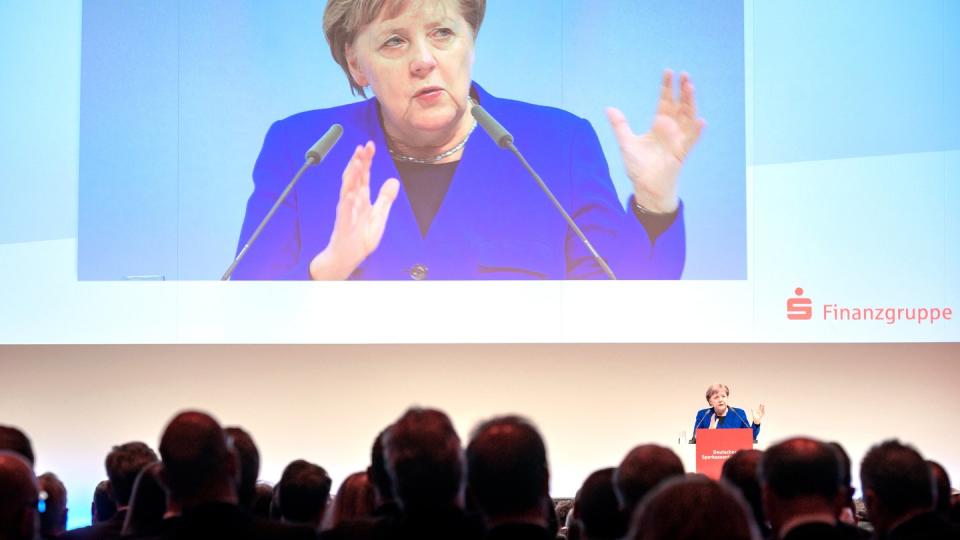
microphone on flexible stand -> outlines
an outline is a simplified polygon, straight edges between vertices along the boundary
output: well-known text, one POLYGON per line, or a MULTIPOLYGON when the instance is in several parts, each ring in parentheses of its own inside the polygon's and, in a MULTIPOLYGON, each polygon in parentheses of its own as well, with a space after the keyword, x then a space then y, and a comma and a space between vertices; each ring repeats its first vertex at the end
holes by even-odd
POLYGON ((278 198, 274 205, 265 216, 221 278, 222 281, 229 280, 238 265, 262 231, 304 173, 308 168, 321 162, 342 136, 343 130, 341 124, 334 124, 328 130, 305 154, 305 162, 278 198))
POLYGON ((710 412, 713 409, 708 409, 700 420, 695 427, 693 431, 692 436, 688 443, 689 444, 696 444, 696 432, 700 427, 705 419, 709 416, 710 412))
POLYGON ((513 143, 514 138, 504 127, 479 105, 472 105, 471 114, 500 148, 511 150, 535 180, 566 221, 569 226, 579 238, 606 275, 612 280, 617 279, 612 271, 605 261, 594 248, 579 227, 573 220, 540 177, 530 165, 513 143))
MULTIPOLYGON (((739 413, 737 409, 733 407, 728 405, 729 410, 730 410, 734 411, 735 415, 740 418, 740 419, 746 427, 752 429, 752 423, 747 421, 745 417, 739 413)), ((754 439, 754 443, 758 442, 756 441, 758 440, 754 439)))

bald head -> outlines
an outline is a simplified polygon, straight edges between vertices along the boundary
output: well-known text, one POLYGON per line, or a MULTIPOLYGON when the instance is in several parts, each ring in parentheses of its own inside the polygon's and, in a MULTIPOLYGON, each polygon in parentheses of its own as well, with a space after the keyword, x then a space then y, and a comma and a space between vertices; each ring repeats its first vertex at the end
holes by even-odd
POLYGON ((627 516, 630 516, 645 495, 662 482, 671 477, 684 475, 684 467, 679 457, 669 448, 651 444, 637 446, 631 450, 618 466, 614 476, 614 483, 618 499, 627 516))
POLYGON ((7 451, 0 451, 0 539, 32 539, 35 533, 36 509, 38 494, 37 482, 30 464, 19 454, 7 451))
POLYGON ((840 461, 837 452, 828 444, 814 439, 798 437, 780 442, 767 450, 761 459, 760 472, 762 485, 781 499, 793 499, 803 497, 816 497, 833 503, 836 499, 841 486, 842 472, 840 461))
POLYGON ((228 446, 225 433, 217 421, 207 414, 196 411, 187 411, 178 414, 170 421, 161 438, 160 450, 163 466, 163 478, 174 499, 188 505, 194 502, 210 502, 227 498, 236 499, 236 488, 237 458, 228 446), (228 498, 228 492, 233 492, 228 498))

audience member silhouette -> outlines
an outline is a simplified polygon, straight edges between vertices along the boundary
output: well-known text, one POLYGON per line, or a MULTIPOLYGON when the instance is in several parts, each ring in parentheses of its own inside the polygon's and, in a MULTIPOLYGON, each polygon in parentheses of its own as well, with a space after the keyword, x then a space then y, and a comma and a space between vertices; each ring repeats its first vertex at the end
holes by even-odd
POLYGON ((387 534, 390 538, 427 540, 457 538, 467 540, 480 537, 482 532, 479 526, 465 515, 462 504, 464 484, 464 457, 460 440, 450 420, 445 413, 434 409, 411 408, 390 427, 383 439, 384 455, 394 495, 402 511, 398 519, 388 520, 387 534))
POLYGON ((808 438, 792 438, 776 444, 765 451, 760 462, 760 474, 765 511, 776 537, 785 540, 820 539, 855 539, 869 536, 867 532, 838 520, 838 516, 847 498, 846 486, 842 484, 842 469, 839 456, 833 447, 826 443, 808 438))
POLYGON ((305 526, 315 530, 319 529, 329 497, 332 482, 326 471, 318 465, 302 460, 294 460, 285 468, 276 487, 276 500, 282 521, 289 524, 305 526))
POLYGON ((585 540, 615 540, 623 537, 627 529, 627 521, 619 505, 613 483, 616 469, 612 467, 599 470, 589 475, 576 495, 575 504, 575 514, 579 520, 581 537, 585 540))
POLYGON ((836 442, 830 442, 829 444, 837 454, 841 468, 841 487, 845 494, 844 502, 838 515, 838 520, 855 526, 858 522, 856 505, 854 499, 855 489, 852 484, 852 466, 849 456, 843 446, 836 442))
POLYGON ((926 540, 957 539, 960 534, 954 526, 934 511, 934 485, 929 465, 916 450, 896 440, 889 440, 872 447, 861 462, 860 473, 867 513, 879 538, 891 540, 922 539, 926 540))
POLYGON ((16 453, 25 459, 32 469, 35 462, 35 458, 31 442, 25 433, 16 427, 4 425, 0 425, 0 451, 5 450, 16 453))
POLYGON ((763 455, 762 451, 751 449, 738 451, 722 464, 721 478, 737 488, 749 506, 756 526, 762 538, 772 538, 772 530, 768 524, 763 508, 759 471, 759 465, 763 455))
POLYGON ((59 537, 65 532, 68 518, 67 497, 67 491, 64 485, 54 473, 48 472, 37 477, 44 508, 40 515, 40 537, 46 539, 59 537))
POLYGON ((689 475, 671 478, 660 484, 647 495, 634 514, 626 540, 759 540, 759 534, 755 527, 746 503, 737 490, 722 483, 711 480, 701 475, 689 475))
POLYGON ((369 482, 367 471, 350 474, 341 484, 331 505, 325 515, 324 529, 332 529, 346 522, 351 522, 373 518, 376 501, 374 486, 369 482))
POLYGON ((554 535, 549 530, 547 507, 552 505, 549 496, 549 470, 544 442, 536 428, 528 420, 515 416, 504 416, 488 420, 476 428, 466 449, 468 488, 487 528, 486 536, 487 540, 518 539, 552 539, 554 535))
POLYGON ((160 482, 159 476, 161 467, 160 463, 153 463, 143 468, 135 480, 126 517, 122 531, 123 536, 157 536, 162 532, 167 514, 167 495, 160 482))
POLYGON ((63 538, 70 540, 111 540, 120 538, 127 513, 129 501, 135 480, 140 472, 145 466, 158 461, 156 453, 145 444, 141 442, 129 442, 114 447, 107 456, 105 462, 105 467, 109 482, 111 498, 117 506, 117 512, 108 520, 79 529, 75 529, 64 534, 63 538))
POLYGON ((252 506, 252 510, 254 515, 264 519, 270 519, 271 511, 273 504, 273 498, 274 488, 269 484, 264 482, 260 482, 255 485, 255 491, 254 500, 252 506))
POLYGON ((0 450, 0 540, 33 540, 36 533, 38 493, 37 481, 32 470, 32 464, 19 452, 0 450))
POLYGON ((239 426, 225 427, 225 432, 230 439, 233 447, 238 454, 240 466, 240 479, 238 485, 238 493, 239 505, 244 508, 252 509, 254 503, 256 484, 259 477, 260 457, 258 449, 251 435, 239 426))
POLYGON ((287 526, 258 519, 238 505, 237 486, 239 475, 239 457, 228 445, 226 434, 216 420, 203 412, 187 411, 176 415, 166 427, 161 437, 160 450, 162 461, 161 478, 171 498, 181 508, 181 515, 176 521, 175 526, 163 529, 162 539, 196 540, 217 538, 250 540, 257 539, 315 539, 315 533, 307 528, 287 526))
POLYGON ((109 480, 102 480, 95 488, 91 505, 91 523, 96 524, 110 520, 117 512, 116 504, 111 497, 109 480))
POLYGON ((684 467, 679 457, 671 449, 653 444, 646 444, 635 447, 626 455, 617 468, 614 477, 614 485, 621 508, 628 522, 645 495, 663 481, 674 476, 682 476, 684 472, 684 467))
POLYGON ((371 461, 367 471, 368 478, 374 490, 376 500, 374 513, 375 517, 397 517, 401 511, 399 506, 394 497, 391 480, 387 469, 384 455, 383 440, 389 429, 388 425, 375 439, 371 451, 371 461))

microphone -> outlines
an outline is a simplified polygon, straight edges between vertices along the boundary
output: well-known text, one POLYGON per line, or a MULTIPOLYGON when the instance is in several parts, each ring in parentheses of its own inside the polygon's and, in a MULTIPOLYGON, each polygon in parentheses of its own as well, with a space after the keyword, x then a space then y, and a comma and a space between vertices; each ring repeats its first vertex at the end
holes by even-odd
POLYGON ((711 409, 707 409, 703 416, 694 428, 692 436, 688 444, 696 444, 696 430, 699 429, 705 419, 709 416, 711 409))
POLYGON ((507 149, 514 153, 526 169, 530 173, 553 204, 561 214, 569 226, 579 238, 609 279, 616 281, 616 277, 605 261, 593 247, 580 228, 573 220, 542 179, 531 166, 514 144, 514 138, 504 127, 479 105, 472 105, 471 114, 500 148, 507 149))
MULTIPOLYGON (((728 404, 728 409, 733 411, 737 417, 741 420, 746 427, 752 429, 752 422, 747 422, 746 418, 735 408, 728 404)), ((756 442, 756 439, 753 440, 756 442)))
POLYGON ((342 136, 343 130, 341 124, 334 124, 327 131, 306 153, 304 163, 270 209, 221 278, 221 282, 229 280, 238 265, 262 231, 304 173, 308 168, 321 162, 342 136))

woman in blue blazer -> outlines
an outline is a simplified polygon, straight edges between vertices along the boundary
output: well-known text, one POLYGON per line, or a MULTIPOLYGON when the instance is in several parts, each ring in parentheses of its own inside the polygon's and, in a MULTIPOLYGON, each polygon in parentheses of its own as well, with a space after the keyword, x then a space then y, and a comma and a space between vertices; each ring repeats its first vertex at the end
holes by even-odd
POLYGON ((710 407, 698 411, 696 418, 692 435, 692 440, 696 439, 696 429, 724 429, 751 428, 753 432, 753 438, 755 442, 760 432, 760 427, 765 411, 764 405, 760 404, 752 414, 750 421, 744 409, 730 407, 727 402, 729 394, 729 388, 723 384, 716 383, 709 386, 705 395, 707 401, 710 407))
POLYGON ((569 279, 603 278, 605 274, 515 157, 479 132, 469 109, 478 103, 513 133, 518 146, 618 277, 632 279, 679 279, 685 258, 683 207, 677 195, 677 177, 705 122, 697 116, 691 81, 681 75, 679 97, 674 95, 673 74, 665 72, 657 114, 649 133, 635 135, 618 109, 607 109, 634 192, 625 213, 614 188, 596 133, 588 121, 561 110, 496 98, 471 80, 474 41, 485 11, 485 0, 441 0, 395 4, 379 1, 328 0, 323 26, 335 60, 341 65, 355 94, 373 90, 374 97, 360 103, 301 113, 275 123, 268 132, 253 172, 254 190, 248 202, 239 244, 243 246, 301 165, 304 153, 333 123, 344 126, 343 138, 321 164, 308 170, 233 274, 236 279, 569 279))

